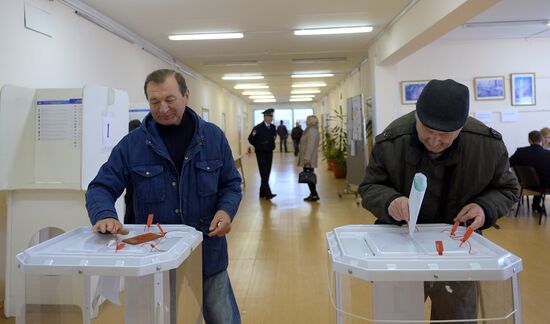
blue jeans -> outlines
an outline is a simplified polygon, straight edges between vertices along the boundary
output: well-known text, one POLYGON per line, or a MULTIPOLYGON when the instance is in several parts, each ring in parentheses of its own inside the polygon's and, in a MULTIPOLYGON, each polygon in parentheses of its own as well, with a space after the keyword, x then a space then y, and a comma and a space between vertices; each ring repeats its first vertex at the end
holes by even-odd
POLYGON ((232 288, 228 274, 226 270, 225 270, 209 277, 203 278, 203 316, 206 324, 241 324, 240 314, 232 288))

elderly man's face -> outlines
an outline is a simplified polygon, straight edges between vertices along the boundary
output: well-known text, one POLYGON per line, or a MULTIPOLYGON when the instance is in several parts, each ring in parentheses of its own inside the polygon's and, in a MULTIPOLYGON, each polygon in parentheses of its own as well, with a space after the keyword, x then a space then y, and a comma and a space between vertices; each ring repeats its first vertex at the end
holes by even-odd
POLYGON ((420 141, 426 148, 429 152, 436 153, 441 153, 447 148, 451 146, 453 142, 458 136, 462 128, 455 131, 449 132, 444 132, 431 129, 422 124, 417 117, 416 123, 416 127, 418 135, 420 141))
POLYGON ((148 82, 146 90, 152 116, 156 122, 162 125, 180 125, 187 104, 189 99, 189 90, 186 91, 185 95, 181 95, 178 84, 174 76, 170 76, 163 83, 148 82))

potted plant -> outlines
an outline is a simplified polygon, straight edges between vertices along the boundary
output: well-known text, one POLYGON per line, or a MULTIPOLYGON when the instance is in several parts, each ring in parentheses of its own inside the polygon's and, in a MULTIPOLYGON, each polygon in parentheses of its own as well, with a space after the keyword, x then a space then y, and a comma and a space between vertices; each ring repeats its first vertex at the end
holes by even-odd
POLYGON ((342 110, 342 106, 340 106, 338 111, 334 109, 335 115, 330 118, 336 122, 336 126, 331 129, 331 137, 334 142, 334 157, 335 161, 334 168, 335 178, 346 178, 347 148, 347 134, 345 126, 345 116, 342 110))
POLYGON ((322 140, 321 142, 322 150, 324 157, 327 161, 327 165, 328 165, 327 169, 330 171, 333 170, 334 163, 335 159, 335 143, 333 137, 332 139, 331 130, 327 125, 322 134, 322 140))

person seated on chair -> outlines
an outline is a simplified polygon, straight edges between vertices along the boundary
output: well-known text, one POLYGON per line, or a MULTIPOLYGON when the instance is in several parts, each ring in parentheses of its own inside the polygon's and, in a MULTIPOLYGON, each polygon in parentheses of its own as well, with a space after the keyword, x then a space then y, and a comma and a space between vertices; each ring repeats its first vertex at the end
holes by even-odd
MULTIPOLYGON (((543 185, 546 184, 550 185, 550 151, 544 149, 542 146, 543 139, 540 131, 532 130, 528 135, 529 146, 518 148, 514 154, 510 158, 510 165, 513 166, 520 165, 533 167, 536 171, 543 185)), ((542 212, 541 200, 542 196, 534 196, 532 207, 533 211, 538 212, 542 212)))

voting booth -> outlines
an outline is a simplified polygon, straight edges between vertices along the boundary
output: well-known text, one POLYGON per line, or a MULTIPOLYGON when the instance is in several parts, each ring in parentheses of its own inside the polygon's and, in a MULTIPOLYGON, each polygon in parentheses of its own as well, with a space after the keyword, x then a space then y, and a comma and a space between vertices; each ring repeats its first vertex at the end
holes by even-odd
MULTIPOLYGON (((72 89, 33 89, 7 85, 0 90, 0 146, 2 150, 0 157, 0 190, 6 192, 7 213, 5 315, 14 317, 20 305, 16 305, 16 296, 22 294, 23 277, 15 265, 15 256, 30 246, 79 226, 90 225, 85 206, 85 190, 103 163, 107 160, 112 148, 128 131, 128 97, 125 92, 107 87, 93 85, 72 89)), ((47 302, 54 304, 65 301, 52 294, 47 302)), ((116 206, 119 212, 123 210, 123 200, 119 199, 116 206)), ((72 287, 66 281, 68 292, 72 287)))
POLYGON ((27 249, 16 256, 18 270, 26 275, 23 283, 26 287, 24 295, 18 296, 17 323, 112 323, 152 324, 201 323, 202 287, 201 247, 202 233, 187 225, 165 225, 160 228, 147 229, 142 225, 129 225, 130 234, 124 236, 109 234, 93 233, 90 226, 75 229, 27 249), (87 307, 79 314, 46 304, 41 303, 45 296, 53 294, 68 300, 66 293, 71 294, 73 298, 80 298, 87 307), (73 277, 82 277, 84 284, 84 291, 79 295, 74 290, 67 292, 59 287, 63 281, 74 282, 73 277), (144 233, 157 234, 158 238, 147 242, 133 245, 125 242, 125 238, 134 237, 144 233), (99 310, 92 321, 91 310, 102 297, 108 300, 99 310), (92 276, 99 276, 98 289, 92 294, 92 276), (43 279, 41 289, 33 289, 38 279, 43 279))
POLYGON ((521 308, 518 275, 522 268, 521 259, 476 233, 463 242, 466 228, 460 227, 451 235, 452 225, 441 224, 418 225, 412 236, 406 226, 401 227, 390 225, 350 225, 336 228, 326 234, 329 258, 329 293, 337 315, 337 323, 482 323, 521 323, 521 308), (447 318, 435 320, 430 316, 435 313, 447 318))

